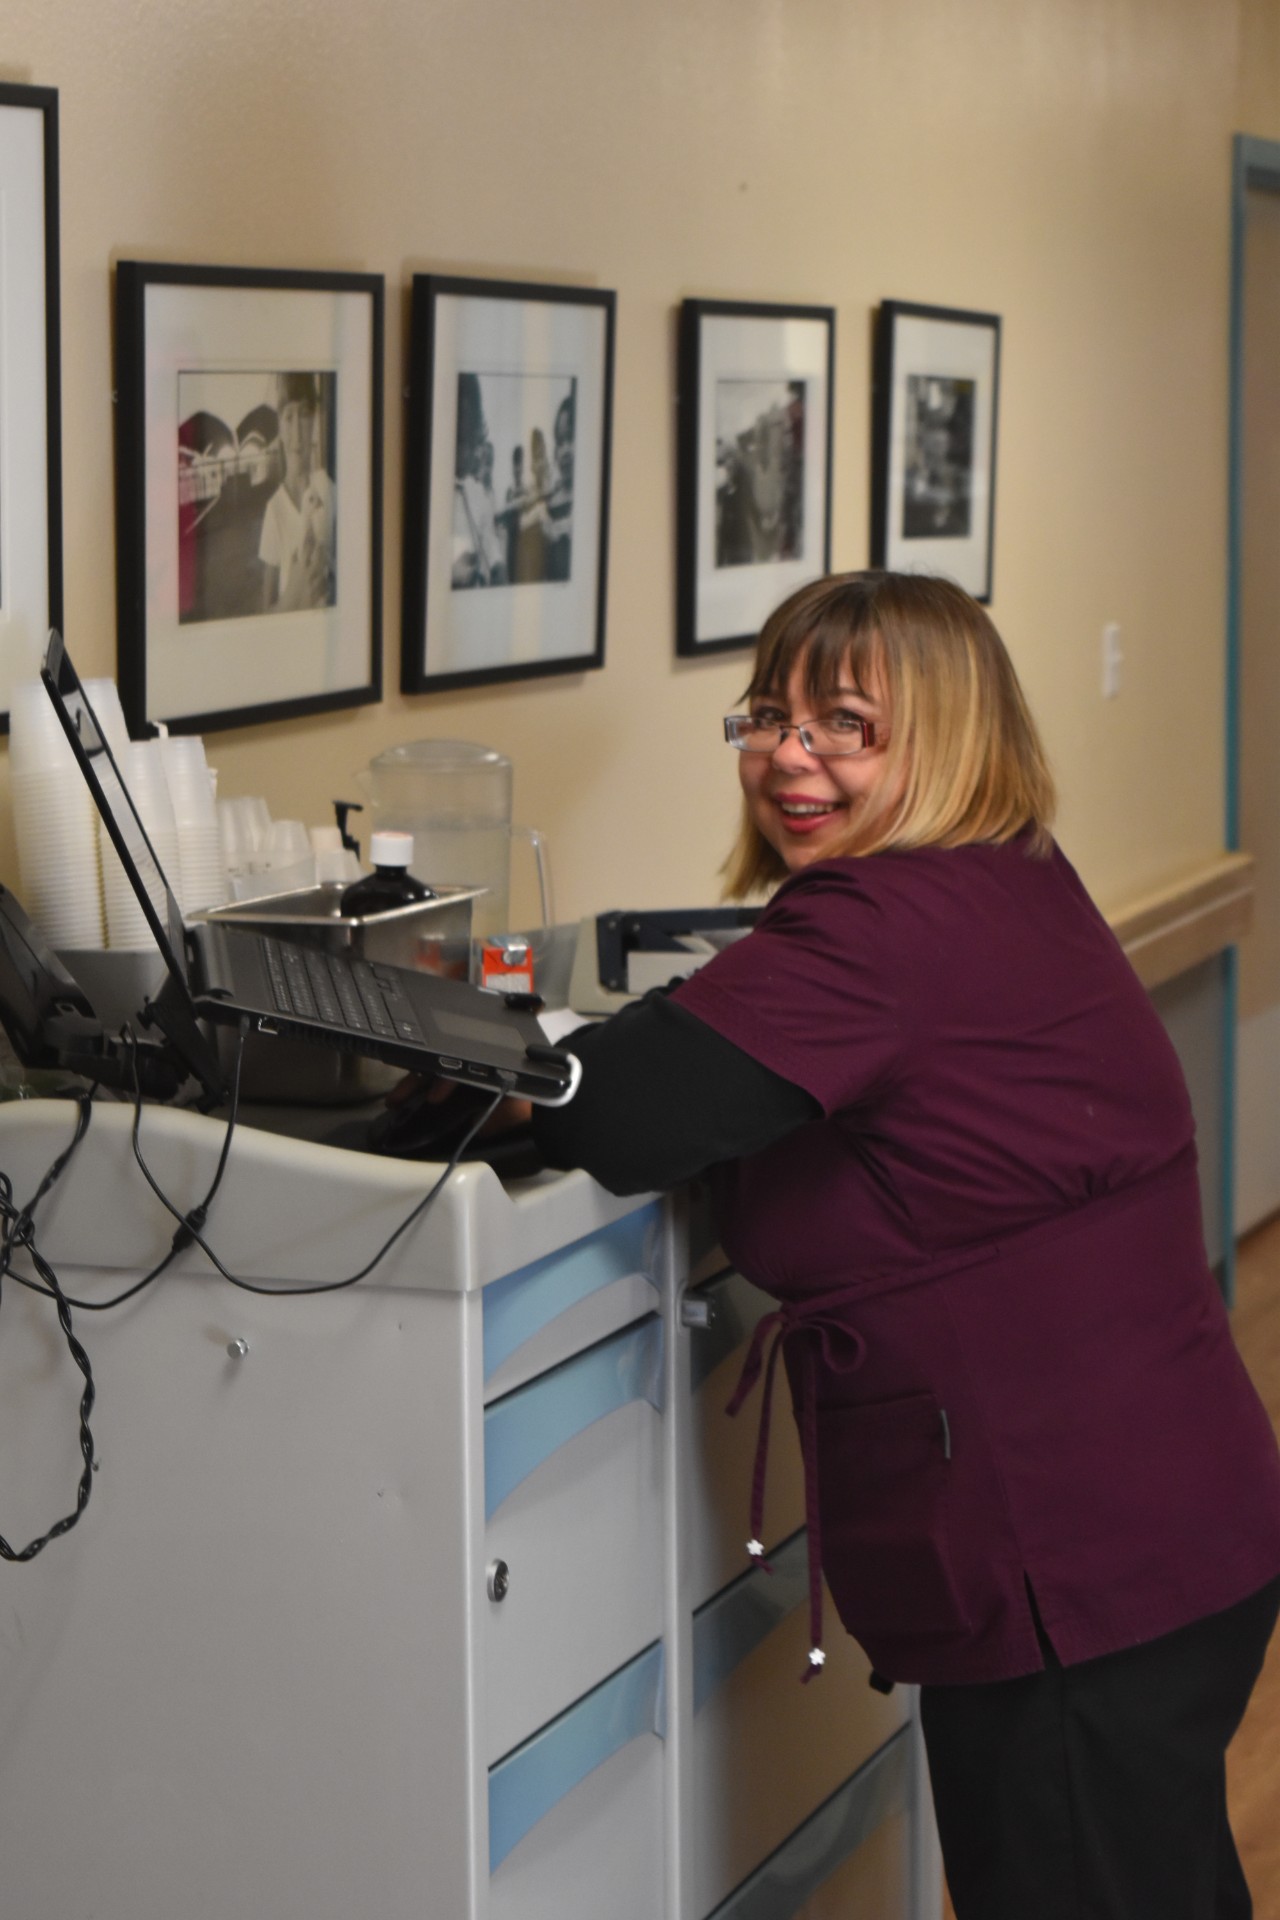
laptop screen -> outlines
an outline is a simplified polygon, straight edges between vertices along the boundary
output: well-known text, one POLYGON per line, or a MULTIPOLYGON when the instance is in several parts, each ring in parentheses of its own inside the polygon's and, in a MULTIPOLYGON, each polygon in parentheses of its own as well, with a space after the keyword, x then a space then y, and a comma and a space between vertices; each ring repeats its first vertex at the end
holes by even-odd
POLYGON ((51 631, 41 676, 125 873, 143 911, 169 972, 189 990, 182 911, 151 843, 119 767, 59 634, 51 631))

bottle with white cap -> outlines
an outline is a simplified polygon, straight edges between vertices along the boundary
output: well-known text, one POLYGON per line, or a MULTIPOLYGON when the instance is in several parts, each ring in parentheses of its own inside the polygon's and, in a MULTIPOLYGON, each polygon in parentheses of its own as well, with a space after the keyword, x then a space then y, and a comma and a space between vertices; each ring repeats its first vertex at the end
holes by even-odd
POLYGON ((341 912, 344 917, 360 917, 435 898, 435 890, 409 873, 408 868, 413 856, 413 835, 407 832, 385 830, 373 832, 370 838, 370 856, 375 870, 347 888, 341 899, 341 912))

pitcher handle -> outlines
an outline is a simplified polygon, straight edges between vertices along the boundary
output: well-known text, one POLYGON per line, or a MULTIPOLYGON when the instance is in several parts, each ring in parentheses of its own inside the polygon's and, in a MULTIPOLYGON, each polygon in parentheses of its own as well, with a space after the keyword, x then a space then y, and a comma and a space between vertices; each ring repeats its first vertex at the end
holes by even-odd
POLYGON ((512 825, 510 830, 512 837, 526 840, 532 848, 536 864, 541 914, 541 924, 544 931, 554 925, 552 888, 549 861, 549 852, 545 836, 537 829, 512 825))

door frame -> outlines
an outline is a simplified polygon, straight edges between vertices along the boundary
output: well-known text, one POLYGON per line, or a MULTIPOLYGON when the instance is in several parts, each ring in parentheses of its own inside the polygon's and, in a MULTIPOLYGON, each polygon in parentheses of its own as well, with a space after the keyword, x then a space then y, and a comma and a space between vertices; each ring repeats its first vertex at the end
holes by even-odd
MULTIPOLYGON (((1238 850, 1240 834, 1240 766, 1241 606, 1243 551, 1244 330, 1247 206, 1250 191, 1280 193, 1280 143, 1239 133, 1233 139, 1232 172, 1229 343, 1229 408, 1225 698, 1224 837, 1227 850, 1238 850)), ((1223 1135, 1222 1154, 1223 1283, 1228 1305, 1235 1303, 1234 1191, 1236 1148, 1236 1057, 1238 1010, 1238 949, 1233 944, 1224 955, 1223 1135)))

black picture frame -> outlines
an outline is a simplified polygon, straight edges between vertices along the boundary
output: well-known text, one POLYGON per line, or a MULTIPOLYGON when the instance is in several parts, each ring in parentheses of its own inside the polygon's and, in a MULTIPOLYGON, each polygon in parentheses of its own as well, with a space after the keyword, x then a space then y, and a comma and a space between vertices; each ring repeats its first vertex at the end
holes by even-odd
POLYGON ((835 349, 835 308, 686 299, 679 310, 677 482, 677 654, 692 657, 751 646, 770 611, 793 590, 830 571, 835 349))
POLYGON ((876 310, 872 406, 871 563, 873 567, 946 575, 984 604, 993 593, 996 475, 1001 319, 997 314, 887 300, 876 310))
POLYGON ((599 669, 605 649, 616 294, 601 289, 421 274, 413 276, 407 412, 401 690, 409 694, 599 669))
POLYGON ((18 681, 37 679, 49 630, 63 625, 63 559, 61 509, 61 437, 58 94, 53 88, 3 83, 0 87, 0 189, 6 214, 0 225, 0 529, 0 733, 9 733, 10 690, 18 681))
POLYGON ((205 732, 293 718, 376 702, 382 695, 381 659, 384 280, 373 274, 187 265, 126 259, 116 269, 118 679, 126 718, 135 736, 162 722, 174 733, 205 732))

